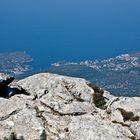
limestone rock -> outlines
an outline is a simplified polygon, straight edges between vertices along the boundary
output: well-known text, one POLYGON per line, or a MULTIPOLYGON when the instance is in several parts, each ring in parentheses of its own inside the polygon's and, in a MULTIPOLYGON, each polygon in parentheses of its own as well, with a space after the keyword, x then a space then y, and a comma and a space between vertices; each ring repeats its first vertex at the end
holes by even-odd
POLYGON ((135 122, 130 125, 130 129, 138 140, 140 140, 140 120, 139 122, 135 122))
POLYGON ((68 77, 64 76, 47 73, 43 73, 34 75, 19 81, 15 83, 30 95, 23 95, 21 91, 8 99, 0 98, 0 139, 3 139, 3 137, 8 136, 11 132, 15 132, 18 137, 23 136, 27 140, 39 140, 40 134, 44 129, 47 134, 47 140, 106 140, 110 139, 115 140, 126 140, 139 139, 139 133, 140 100, 139 96, 134 98, 119 97, 115 97, 106 91, 104 91, 85 80, 84 79, 68 77))

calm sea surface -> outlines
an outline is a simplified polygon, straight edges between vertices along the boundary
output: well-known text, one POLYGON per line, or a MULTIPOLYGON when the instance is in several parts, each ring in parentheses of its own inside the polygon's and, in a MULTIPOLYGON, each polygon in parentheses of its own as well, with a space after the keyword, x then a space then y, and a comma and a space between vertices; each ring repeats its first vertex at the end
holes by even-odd
POLYGON ((63 60, 74 61, 78 61, 88 59, 98 59, 111 57, 122 53, 133 52, 140 50, 140 0, 134 0, 136 1, 128 0, 0 0, 0 52, 11 51, 25 51, 31 55, 34 59, 34 66, 37 68, 46 68, 52 63, 63 60))

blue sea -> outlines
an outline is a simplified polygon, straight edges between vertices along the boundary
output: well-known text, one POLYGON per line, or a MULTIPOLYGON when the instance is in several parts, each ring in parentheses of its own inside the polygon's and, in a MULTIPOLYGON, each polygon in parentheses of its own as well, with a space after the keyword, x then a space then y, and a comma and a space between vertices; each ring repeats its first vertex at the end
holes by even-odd
POLYGON ((0 0, 0 52, 21 51, 25 51, 29 54, 34 58, 34 67, 39 69, 43 69, 49 67, 52 63, 63 60, 70 61, 79 61, 89 59, 100 59, 112 57, 120 54, 130 52, 134 52, 140 50, 140 0, 134 0, 136 1, 128 0, 0 0))

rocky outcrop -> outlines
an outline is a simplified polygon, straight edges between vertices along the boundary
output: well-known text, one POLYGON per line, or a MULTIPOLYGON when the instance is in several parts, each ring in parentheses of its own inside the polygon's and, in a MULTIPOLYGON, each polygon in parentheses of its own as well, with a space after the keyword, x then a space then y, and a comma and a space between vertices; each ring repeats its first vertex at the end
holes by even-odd
POLYGON ((63 76, 47 73, 41 73, 24 79, 14 83, 18 86, 27 93, 30 95, 21 94, 25 93, 18 90, 17 94, 16 94, 8 99, 0 98, 0 138, 8 137, 11 132, 15 132, 18 138, 19 137, 23 136, 25 140, 39 140, 42 132, 45 131, 47 135, 47 140, 109 140, 136 140, 140 139, 140 118, 140 97, 134 97, 130 98, 126 97, 116 97, 111 95, 106 91, 103 90, 91 83, 83 79, 69 77, 63 76))

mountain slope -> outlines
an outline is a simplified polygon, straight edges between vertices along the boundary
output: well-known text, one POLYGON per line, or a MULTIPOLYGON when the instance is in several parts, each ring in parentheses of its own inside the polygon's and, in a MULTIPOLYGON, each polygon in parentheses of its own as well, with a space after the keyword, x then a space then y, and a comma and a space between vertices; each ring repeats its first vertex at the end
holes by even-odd
MULTIPOLYGON (((83 79, 63 76, 54 74, 46 73, 42 73, 35 75, 31 76, 17 82, 13 82, 30 94, 26 95, 19 91, 18 93, 8 99, 0 98, 0 139, 6 136, 7 137, 11 132, 15 132, 18 138, 22 136, 27 140, 33 140, 38 139, 43 130, 47 133, 47 139, 60 140, 99 140, 103 139, 106 140, 110 139, 115 140, 125 140, 140 139, 139 131, 140 129, 140 97, 116 97, 98 87, 91 83, 83 79)), ((13 83, 11 83, 10 88, 13 83)))

